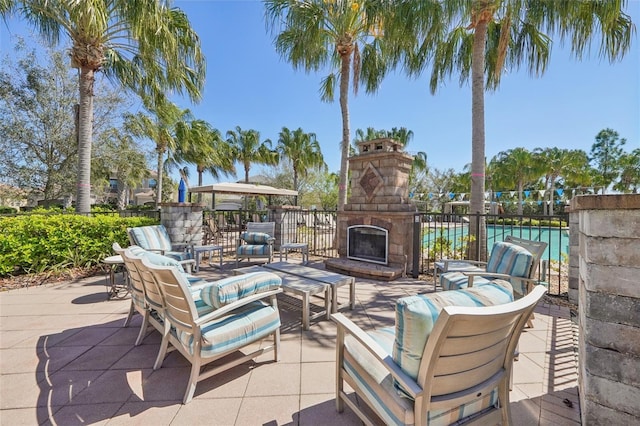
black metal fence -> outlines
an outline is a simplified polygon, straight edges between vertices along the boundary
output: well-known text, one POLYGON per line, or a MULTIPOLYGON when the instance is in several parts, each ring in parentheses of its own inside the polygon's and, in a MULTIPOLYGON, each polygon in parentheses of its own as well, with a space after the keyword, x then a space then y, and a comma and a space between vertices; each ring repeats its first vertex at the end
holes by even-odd
MULTIPOLYGON (((310 255, 323 258, 337 257, 337 248, 335 243, 336 227, 336 211, 327 211, 292 209, 286 211, 284 217, 280 218, 280 229, 276 231, 278 239, 277 244, 290 242, 307 243, 310 255)), ((206 211, 204 217, 204 243, 222 245, 224 254, 233 254, 240 234, 244 229, 247 222, 255 222, 274 221, 273 212, 268 210, 260 211, 249 211, 238 210, 234 211, 206 211)))
MULTIPOLYGON (((509 235, 527 239, 546 242, 548 246, 543 255, 536 279, 548 284, 549 293, 557 295, 567 292, 568 282, 568 264, 569 231, 567 215, 547 216, 522 216, 501 214, 503 215, 484 215, 486 223, 486 252, 490 253, 492 247, 495 242, 502 241, 509 235)), ((469 226, 471 221, 479 221, 482 216, 477 214, 463 215, 431 213, 416 213, 415 226, 419 227, 413 235, 420 235, 418 244, 414 244, 414 265, 409 271, 417 271, 418 275, 433 275, 434 261, 444 258, 459 259, 469 259, 469 244, 475 244, 477 253, 480 242, 469 238, 469 226)), ((281 217, 278 243, 293 242, 308 243, 310 256, 323 258, 333 258, 338 256, 336 238, 337 212, 331 211, 292 209, 287 211, 285 219, 281 217)), ((205 212, 205 243, 214 243, 224 246, 224 254, 231 255, 235 252, 237 239, 248 221, 274 221, 271 211, 240 211, 217 211, 205 212), (207 242, 206 237, 208 233, 212 239, 207 242)))
POLYGON ((558 295, 567 292, 568 283, 569 243, 568 215, 550 216, 484 215, 473 214, 462 216, 437 213, 419 213, 416 221, 421 224, 420 252, 418 269, 422 274, 433 273, 434 261, 445 258, 458 259, 468 259, 469 248, 472 243, 476 245, 475 253, 479 253, 479 241, 469 237, 469 228, 471 220, 478 223, 483 215, 486 222, 486 252, 490 253, 492 247, 495 242, 502 241, 509 235, 526 239, 546 242, 548 246, 543 255, 536 279, 548 284, 550 294, 558 295))

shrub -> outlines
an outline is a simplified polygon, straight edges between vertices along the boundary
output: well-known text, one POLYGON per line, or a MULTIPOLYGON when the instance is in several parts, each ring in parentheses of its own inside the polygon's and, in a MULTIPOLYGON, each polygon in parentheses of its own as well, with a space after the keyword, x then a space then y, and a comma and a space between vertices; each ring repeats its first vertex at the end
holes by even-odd
POLYGON ((14 214, 18 212, 19 211, 15 208, 6 206, 0 206, 0 214, 14 214))
POLYGON ((103 258, 112 254, 112 245, 115 241, 124 246, 129 245, 125 228, 153 224, 157 224, 156 220, 142 217, 122 218, 115 216, 102 216, 89 217, 78 215, 51 215, 34 214, 22 216, 0 218, 0 276, 4 276, 25 273, 37 273, 49 270, 57 270, 73 267, 86 267, 98 264, 103 258))

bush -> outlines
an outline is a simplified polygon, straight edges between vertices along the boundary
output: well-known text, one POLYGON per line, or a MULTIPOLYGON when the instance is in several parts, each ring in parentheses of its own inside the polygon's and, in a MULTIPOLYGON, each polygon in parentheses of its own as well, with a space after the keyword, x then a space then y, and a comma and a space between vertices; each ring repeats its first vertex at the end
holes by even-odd
POLYGON ((32 215, 0 218, 0 276, 5 276, 26 273, 36 273, 52 270, 58 270, 74 267, 87 267, 98 264, 103 258, 112 254, 112 245, 115 241, 124 246, 128 246, 127 227, 131 227, 157 224, 156 220, 142 217, 122 218, 115 216, 103 216, 89 217, 78 215, 48 215, 34 214, 32 215))
POLYGON ((0 214, 14 214, 18 212, 19 211, 15 208, 6 206, 0 206, 0 214))

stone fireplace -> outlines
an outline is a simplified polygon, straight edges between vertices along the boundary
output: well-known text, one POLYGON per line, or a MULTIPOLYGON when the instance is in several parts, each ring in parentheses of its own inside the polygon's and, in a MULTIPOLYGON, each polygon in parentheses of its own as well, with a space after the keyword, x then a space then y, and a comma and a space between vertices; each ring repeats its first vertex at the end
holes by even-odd
POLYGON ((349 259, 387 265, 388 261, 388 230, 376 226, 358 225, 353 226, 349 226, 347 232, 347 258, 349 259))
POLYGON ((392 280, 404 275, 413 263, 413 223, 416 207, 409 201, 408 180, 413 158, 402 150, 402 145, 391 139, 384 138, 357 143, 359 153, 349 158, 350 182, 350 195, 343 211, 338 212, 337 217, 338 238, 337 243, 339 258, 325 261, 327 269, 358 276, 386 280, 392 280))

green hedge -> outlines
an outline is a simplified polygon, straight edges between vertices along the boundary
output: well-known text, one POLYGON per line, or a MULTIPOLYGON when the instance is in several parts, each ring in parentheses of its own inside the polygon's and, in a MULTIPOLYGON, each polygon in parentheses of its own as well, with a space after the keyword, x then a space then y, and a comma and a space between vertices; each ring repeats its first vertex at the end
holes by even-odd
POLYGON ((128 246, 127 227, 131 227, 157 224, 156 220, 143 217, 122 218, 117 216, 99 216, 89 217, 78 215, 36 215, 0 218, 0 276, 7 276, 25 273, 38 273, 51 270, 55 271, 72 267, 87 267, 97 264, 105 257, 113 254, 112 249, 113 241, 124 246, 128 246))

